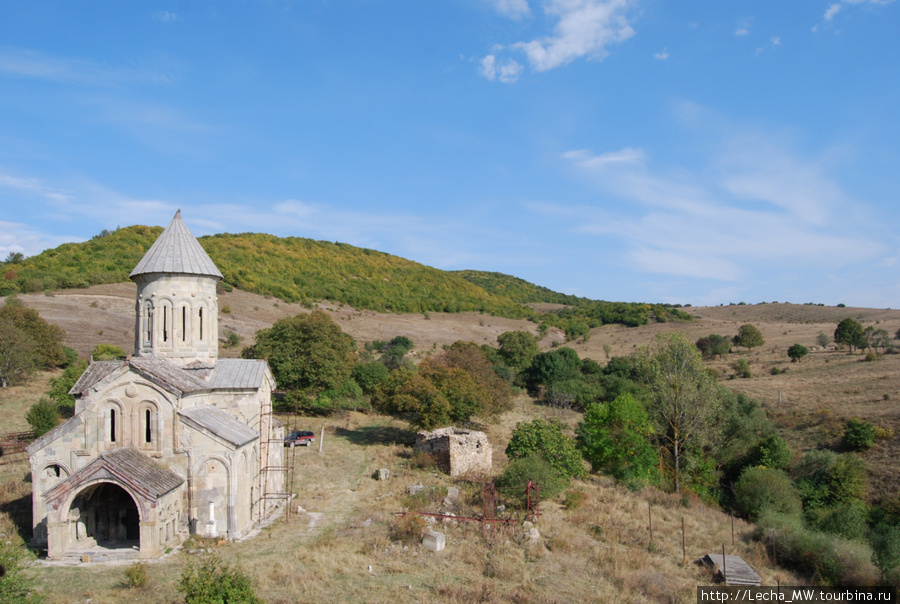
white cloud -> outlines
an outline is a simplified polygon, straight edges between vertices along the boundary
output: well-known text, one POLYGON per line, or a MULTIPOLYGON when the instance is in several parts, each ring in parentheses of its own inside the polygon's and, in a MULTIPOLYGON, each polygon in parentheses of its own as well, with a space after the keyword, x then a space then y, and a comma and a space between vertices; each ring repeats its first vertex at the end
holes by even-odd
POLYGON ((737 36, 744 36, 749 35, 749 29, 746 27, 739 27, 735 30, 734 35, 737 36))
POLYGON ((890 256, 871 231, 874 225, 858 224, 846 208, 860 205, 847 197, 832 176, 834 168, 826 160, 798 155, 785 140, 769 133, 745 131, 723 124, 719 127, 707 167, 689 170, 677 165, 665 170, 654 167, 646 151, 630 148, 598 154, 579 149, 564 153, 562 157, 578 169, 599 191, 597 206, 529 206, 533 211, 567 218, 573 231, 624 241, 623 257, 632 268, 645 273, 736 282, 775 263, 799 270, 814 269, 829 270, 890 256))
POLYGON ((166 23, 181 20, 178 14, 163 10, 159 10, 154 14, 154 18, 160 21, 166 23))
POLYGON ((835 17, 842 7, 840 3, 834 3, 829 6, 824 15, 823 18, 826 21, 831 21, 835 17))
POLYGON ((527 17, 531 15, 531 11, 529 6, 527 0, 489 0, 498 12, 510 18, 517 20, 527 17))
POLYGON ((39 179, 31 177, 22 177, 0 171, 0 187, 14 190, 18 192, 45 198, 45 199, 56 202, 66 202, 70 200, 71 196, 63 191, 43 184, 39 179))
MULTIPOLYGON (((523 52, 534 70, 539 72, 554 69, 583 57, 602 59, 608 54, 607 47, 626 40, 634 35, 627 13, 634 0, 548 0, 543 6, 546 14, 557 20, 551 35, 528 41, 511 44, 506 48, 523 52)), ((497 72, 486 68, 482 59, 481 74, 489 79, 497 77, 497 72)), ((515 81, 522 67, 515 61, 515 76, 507 76, 507 81, 515 81)), ((484 58, 496 62, 496 56, 492 54, 484 58)))
POLYGON ((781 44, 781 40, 779 36, 775 36, 771 38, 771 42, 773 46, 780 46, 781 44))
POLYGON ((838 14, 842 12, 846 6, 855 5, 883 6, 890 4, 895 0, 841 0, 838 2, 833 2, 828 5, 820 23, 813 26, 812 31, 815 32, 819 31, 820 26, 832 27, 834 21, 838 14))
POLYGON ((65 57, 58 57, 27 49, 13 48, 0 51, 0 72, 12 75, 62 83, 75 83, 93 86, 111 87, 130 83, 167 84, 172 80, 169 75, 156 69, 140 69, 128 67, 114 67, 90 61, 65 57))
POLYGON ((21 223, 0 221, 0 259, 4 259, 11 253, 20 253, 27 257, 35 255, 46 249, 56 247, 64 243, 84 240, 76 236, 66 235, 61 236, 48 234, 21 223))
POLYGON ((669 52, 667 48, 664 48, 663 50, 653 55, 655 59, 662 60, 667 60, 670 56, 669 52))
POLYGON ((514 83, 520 76, 523 66, 513 59, 509 59, 497 61, 496 56, 492 54, 484 57, 481 61, 481 67, 480 72, 482 76, 491 81, 498 80, 505 83, 514 83))

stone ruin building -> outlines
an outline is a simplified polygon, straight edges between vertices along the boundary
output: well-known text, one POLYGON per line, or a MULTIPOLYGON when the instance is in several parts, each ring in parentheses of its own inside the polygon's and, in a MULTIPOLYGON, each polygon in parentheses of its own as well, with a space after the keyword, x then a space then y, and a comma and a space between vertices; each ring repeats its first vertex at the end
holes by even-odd
POLYGON ((452 427, 448 427, 428 432, 417 432, 414 448, 434 456, 441 470, 453 477, 470 475, 489 474, 492 469, 492 450, 485 433, 452 427))
POLYGON ((93 362, 69 392, 76 398, 75 416, 28 445, 33 485, 33 545, 46 546, 49 559, 61 559, 100 549, 139 551, 139 558, 152 558, 181 543, 189 535, 230 539, 242 537, 287 499, 282 445, 284 428, 272 415, 273 374, 265 360, 218 359, 218 314, 216 285, 224 277, 184 224, 179 211, 129 276, 137 284, 134 355, 123 360, 93 362))

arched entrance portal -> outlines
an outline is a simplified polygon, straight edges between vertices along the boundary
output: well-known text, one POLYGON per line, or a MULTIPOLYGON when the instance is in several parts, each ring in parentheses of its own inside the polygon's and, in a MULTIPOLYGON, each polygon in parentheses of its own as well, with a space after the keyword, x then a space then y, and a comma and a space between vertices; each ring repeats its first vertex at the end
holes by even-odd
POLYGON ((80 548, 98 546, 109 548, 131 548, 140 545, 140 516, 137 505, 129 493, 121 487, 112 483, 102 482, 86 488, 75 497, 69 509, 69 517, 74 519, 75 539, 76 547, 80 548))

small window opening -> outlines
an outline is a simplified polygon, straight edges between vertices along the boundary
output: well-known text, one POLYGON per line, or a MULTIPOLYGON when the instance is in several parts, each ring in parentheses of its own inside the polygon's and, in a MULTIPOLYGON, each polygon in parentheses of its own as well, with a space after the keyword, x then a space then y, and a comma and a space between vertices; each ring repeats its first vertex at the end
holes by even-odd
POLYGON ((187 318, 187 313, 186 315, 187 308, 182 306, 182 341, 184 342, 186 341, 187 323, 186 324, 187 318))
POLYGON ((145 443, 152 443, 151 418, 151 410, 146 408, 145 413, 145 433, 144 435, 145 439, 145 443))
POLYGON ((199 310, 199 340, 203 341, 203 310, 201 307, 199 310))
POLYGON ((151 319, 152 315, 150 306, 147 305, 145 315, 145 341, 148 345, 152 344, 152 324, 151 319))
POLYGON ((163 341, 168 343, 168 324, 167 307, 163 306, 163 341))
POLYGON ((59 465, 54 465, 50 467, 51 472, 52 472, 57 478, 61 476, 61 469, 59 465))
POLYGON ((110 442, 116 442, 116 413, 115 409, 110 409, 110 442))

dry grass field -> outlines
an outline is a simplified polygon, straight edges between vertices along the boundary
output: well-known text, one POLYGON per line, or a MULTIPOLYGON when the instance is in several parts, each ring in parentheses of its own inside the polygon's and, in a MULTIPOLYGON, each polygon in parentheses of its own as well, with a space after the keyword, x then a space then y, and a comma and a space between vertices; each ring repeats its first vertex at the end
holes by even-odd
MULTIPOLYGON (((722 549, 743 556, 763 577, 763 584, 799 584, 804 581, 772 566, 763 548, 748 537, 753 527, 736 520, 736 542, 732 546, 730 517, 694 499, 680 499, 649 488, 635 493, 596 475, 573 486, 584 494, 583 505, 568 510, 558 502, 544 502, 538 543, 529 543, 522 531, 485 538, 475 526, 440 525, 447 535, 447 549, 439 553, 424 551, 417 541, 404 542, 396 513, 406 509, 481 514, 479 485, 456 482, 431 468, 415 468, 410 456, 411 435, 403 421, 356 413, 333 418, 302 418, 298 427, 325 431, 325 452, 295 448, 294 503, 307 511, 276 522, 253 539, 214 548, 225 561, 239 563, 252 577, 266 602, 294 602, 313 598, 320 602, 572 602, 695 602, 695 586, 709 581, 708 573, 692 563, 704 553, 722 549), (458 486, 461 500, 442 507, 443 488, 458 486), (388 467, 393 477, 384 483, 372 479, 373 471, 388 467), (410 497, 406 488, 415 483, 426 485, 426 496, 410 497), (687 563, 682 565, 681 520, 686 528, 687 563), (648 507, 653 514, 653 544, 649 544, 648 507)), ((710 363, 726 386, 760 399, 797 454, 817 446, 838 447, 844 418, 861 417, 894 432, 862 455, 870 468, 871 500, 896 496, 900 487, 896 463, 900 448, 900 355, 886 355, 871 363, 844 351, 815 351, 793 364, 785 352, 795 342, 812 348, 820 331, 831 336, 838 321, 848 316, 893 333, 900 327, 900 311, 773 304, 688 309, 697 317, 690 323, 652 324, 638 328, 607 326, 593 330, 589 341, 569 344, 581 355, 605 363, 607 355, 627 355, 662 332, 679 330, 694 339, 714 333, 731 337, 744 322, 758 326, 766 344, 710 363), (734 378, 731 364, 742 356, 750 362, 752 378, 734 378), (772 367, 788 370, 773 376, 772 367)), ((20 299, 67 332, 67 343, 84 356, 101 341, 132 349, 134 286, 110 285, 46 295, 22 295, 20 299)), ((497 335, 516 328, 537 332, 533 323, 473 314, 387 315, 321 304, 358 343, 401 335, 411 337, 420 356, 459 339, 495 345, 497 335)), ((147 566, 150 578, 147 589, 124 588, 124 565, 35 566, 36 579, 50 602, 177 602, 177 578, 191 554, 176 552, 147 566)), ((257 330, 305 308, 235 290, 220 297, 220 329, 234 331, 248 344, 257 330)), ((0 532, 6 540, 20 532, 30 491, 27 462, 0 465, 0 532)), ((573 426, 576 414, 550 410, 522 396, 515 409, 484 429, 494 447, 495 472, 507 463, 503 451, 516 421, 553 414, 573 426)), ((25 429, 24 412, 42 393, 50 376, 44 375, 28 386, 0 390, 0 432, 25 429)), ((546 349, 563 338, 552 330, 541 343, 546 349)), ((237 347, 222 349, 223 357, 240 354, 237 347)))

